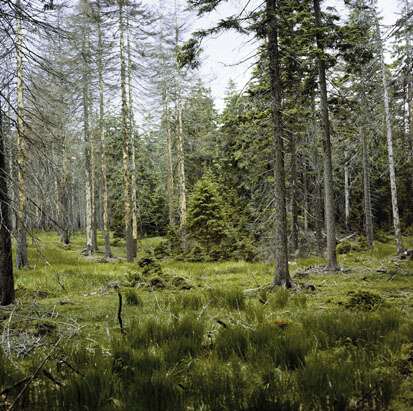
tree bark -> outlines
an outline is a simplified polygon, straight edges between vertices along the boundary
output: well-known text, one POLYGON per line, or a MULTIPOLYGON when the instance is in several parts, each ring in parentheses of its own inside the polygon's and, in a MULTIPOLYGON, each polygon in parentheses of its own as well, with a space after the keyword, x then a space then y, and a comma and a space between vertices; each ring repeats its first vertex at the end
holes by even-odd
POLYGON ((324 172, 324 185, 325 207, 325 219, 327 235, 327 265, 330 270, 338 270, 336 251, 335 209, 333 187, 333 180, 330 129, 327 94, 326 71, 325 62, 322 55, 323 51, 323 47, 321 33, 322 26, 321 19, 320 0, 314 0, 314 9, 316 28, 317 28, 316 37, 317 47, 319 51, 318 60, 319 81, 321 106, 321 114, 323 130, 323 150, 324 172))
POLYGON ((348 153, 346 149, 344 151, 344 186, 345 208, 345 226, 347 230, 349 226, 350 208, 350 191, 349 178, 348 153))
POLYGON ((92 90, 93 89, 89 88, 89 95, 90 119, 90 131, 89 135, 90 139, 90 178, 91 202, 92 224, 92 252, 98 251, 97 240, 97 234, 96 205, 96 166, 95 143, 95 137, 93 110, 93 95, 92 90))
MULTIPOLYGON (((86 251, 87 255, 91 255, 93 250, 92 216, 92 195, 91 172, 90 134, 89 119, 89 86, 88 65, 86 59, 87 54, 86 45, 86 28, 84 28, 82 43, 82 50, 83 60, 82 71, 83 69, 82 78, 83 116, 84 148, 85 166, 86 215, 86 251)), ((84 6, 86 7, 86 1, 84 1, 84 6)), ((86 13, 85 9, 84 13, 86 13)))
POLYGON ((135 143, 135 134, 133 106, 132 79, 132 65, 130 45, 130 38, 129 15, 128 13, 126 21, 127 25, 127 43, 128 65, 128 80, 129 102, 129 123, 131 154, 131 190, 132 212, 132 231, 134 251, 134 257, 136 257, 137 252, 138 230, 138 218, 137 199, 136 176, 136 166, 135 143))
POLYGON ((365 229, 367 241, 367 247, 370 251, 374 248, 373 241, 374 238, 373 233, 373 223, 371 202, 370 187, 369 157, 368 144, 365 128, 363 124, 360 129, 362 141, 362 158, 363 180, 363 190, 365 225, 365 229))
POLYGON ((280 58, 279 52, 278 39, 277 8, 278 4, 276 0, 266 0, 267 35, 268 41, 269 72, 271 89, 271 98, 273 141, 274 152, 275 156, 274 167, 275 223, 276 227, 275 240, 276 238, 275 251, 276 264, 275 271, 275 275, 272 284, 290 288, 293 284, 289 273, 288 260, 288 248, 285 181, 284 152, 282 134, 281 99, 280 58))
POLYGON ((122 122, 122 134, 123 156, 123 162, 124 174, 123 178, 124 184, 124 199, 125 221, 126 246, 127 262, 134 262, 134 246, 132 225, 131 204, 130 171, 129 139, 128 132, 128 113, 126 89, 126 68, 125 57, 124 34, 123 11, 123 6, 124 0, 118 0, 119 8, 119 19, 120 41, 120 54, 121 76, 122 122))
POLYGON ((404 251, 400 223, 398 204, 397 195, 397 191, 395 169, 393 151, 393 144, 389 103, 384 57, 383 44, 376 10, 374 8, 376 27, 377 36, 380 53, 380 62, 382 82, 384 106, 385 110, 386 132, 388 154, 389 170, 393 219, 393 223, 395 234, 396 251, 397 255, 401 255, 404 251))
MULTIPOLYGON (((186 215, 186 190, 185 167, 184 145, 183 136, 182 113, 182 108, 181 71, 177 61, 177 130, 176 128, 177 136, 177 148, 178 154, 177 158, 178 166, 179 198, 179 207, 180 225, 180 229, 182 237, 186 236, 185 235, 186 215)), ((178 27, 176 27, 176 47, 178 50, 178 27)))
POLYGON ((100 4, 100 0, 97 1, 98 13, 98 66, 99 88, 99 122, 100 132, 101 154, 101 168, 103 183, 103 225, 105 249, 105 255, 107 259, 112 257, 110 242, 109 208, 109 202, 107 178, 106 155, 105 135, 104 112, 103 74, 103 54, 102 37, 100 4))
POLYGON ((8 305, 14 302, 15 297, 14 286, 12 255, 11 236, 9 218, 9 200, 7 192, 7 177, 5 153, 4 149, 5 147, 5 136, 3 124, 3 111, 0 103, 0 305, 8 305))
POLYGON ((298 255, 298 225, 297 186, 297 170, 296 151, 296 147, 295 136, 291 133, 289 144, 290 144, 291 166, 290 192, 291 210, 291 249, 294 256, 298 255))
POLYGON ((321 185, 322 177, 320 160, 318 144, 318 128, 316 123, 315 112, 315 107, 314 94, 312 97, 312 113, 313 111, 312 120, 313 156, 313 164, 315 177, 314 178, 314 215, 313 213, 315 233, 318 254, 320 257, 324 257, 324 250, 322 232, 323 219, 322 206, 322 198, 321 185))
POLYGON ((23 89, 24 85, 23 80, 23 52, 22 29, 21 6, 20 0, 16 0, 16 42, 17 64, 17 141, 18 151, 17 155, 18 173, 17 179, 18 183, 18 193, 19 207, 17 215, 17 233, 16 256, 16 269, 28 266, 26 231, 25 223, 27 202, 25 182, 26 166, 26 152, 24 124, 24 102, 23 89))

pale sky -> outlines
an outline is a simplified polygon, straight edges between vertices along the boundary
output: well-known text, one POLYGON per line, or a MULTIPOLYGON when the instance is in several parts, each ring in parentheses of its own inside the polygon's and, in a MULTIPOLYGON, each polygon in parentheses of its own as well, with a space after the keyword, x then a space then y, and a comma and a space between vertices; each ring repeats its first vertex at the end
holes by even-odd
MULTIPOLYGON (((223 98, 230 78, 237 83, 239 91, 246 85, 249 79, 249 74, 248 70, 255 59, 247 59, 256 52, 256 45, 247 42, 247 37, 231 32, 227 32, 214 39, 210 39, 204 42, 202 46, 204 50, 203 55, 203 63, 201 69, 201 74, 206 84, 211 87, 212 94, 216 102, 216 106, 220 111, 224 106, 223 98), (239 64, 242 60, 248 60, 243 63, 239 64)), ((231 0, 222 6, 210 16, 196 22, 196 28, 207 27, 226 16, 234 14, 240 10, 239 0, 231 0)), ((397 18, 397 13, 399 13, 398 0, 378 0, 378 11, 383 18, 382 25, 389 25, 393 24, 397 18)), ((331 0, 326 0, 323 5, 325 7, 329 5, 339 4, 343 1, 331 0)), ((251 1, 257 4, 262 2, 258 0, 251 1)))

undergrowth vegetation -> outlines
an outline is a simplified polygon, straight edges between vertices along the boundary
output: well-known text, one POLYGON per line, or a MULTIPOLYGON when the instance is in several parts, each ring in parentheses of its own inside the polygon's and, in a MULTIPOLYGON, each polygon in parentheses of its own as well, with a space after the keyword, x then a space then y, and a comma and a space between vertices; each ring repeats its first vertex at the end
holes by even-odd
MULTIPOLYGON (((375 251, 353 251, 340 255, 341 272, 331 273, 318 268, 324 260, 313 258, 292 261, 290 267, 295 282, 302 286, 296 290, 262 287, 272 281, 273 263, 158 261, 150 250, 160 243, 160 239, 141 240, 139 244, 139 255, 135 264, 127 264, 121 259, 122 247, 114 247, 115 258, 107 261, 99 254, 94 257, 81 256, 84 238, 74 234, 72 245, 62 246, 55 235, 39 233, 40 242, 30 245, 31 268, 16 272, 17 305, 0 309, 0 408, 28 409, 171 410, 363 410, 386 409, 404 410, 413 407, 413 389, 410 378, 413 367, 413 282, 413 261, 394 260, 391 243, 376 243, 375 251)), ((413 238, 406 238, 406 244, 413 246, 413 238)))

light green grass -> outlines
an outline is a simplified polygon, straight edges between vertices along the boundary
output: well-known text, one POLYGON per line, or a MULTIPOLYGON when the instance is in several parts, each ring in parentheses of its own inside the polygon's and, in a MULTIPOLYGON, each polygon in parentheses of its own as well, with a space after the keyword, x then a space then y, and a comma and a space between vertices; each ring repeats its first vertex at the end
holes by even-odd
MULTIPOLYGON (((138 264, 126 263, 123 240, 112 247, 115 258, 105 263, 102 234, 97 238, 101 251, 92 257, 83 257, 84 237, 76 232, 69 246, 62 245, 55 233, 37 233, 38 242, 29 242, 29 257, 31 268, 15 271, 18 306, 0 311, 1 350, 0 391, 12 386, 7 396, 0 396, 0 408, 14 399, 22 388, 16 382, 33 373, 60 337, 64 337, 43 367, 56 381, 41 372, 18 402, 19 409, 99 409, 176 410, 185 409, 240 410, 387 409, 404 410, 413 407, 413 387, 408 375, 413 369, 413 263, 392 259, 395 250, 392 243, 375 243, 375 250, 341 255, 338 263, 351 271, 334 273, 306 270, 326 262, 322 258, 314 257, 290 262, 291 275, 304 272, 309 275, 295 278, 298 285, 313 284, 316 291, 275 289, 253 290, 272 281, 275 263, 249 263, 233 261, 222 263, 190 263, 167 260, 160 262, 165 278, 181 277, 193 288, 184 291, 169 284, 162 290, 130 287, 128 281, 134 275, 141 275, 138 264), (386 304, 370 311, 345 308, 356 291, 366 291, 382 297, 386 304), (118 291, 123 297, 122 321, 126 333, 122 335, 118 321, 118 291), (29 345, 39 341, 28 354, 18 356, 20 344, 29 345)), ((160 238, 139 240, 138 258, 159 243, 160 238)), ((404 238, 406 246, 413 248, 413 237, 404 238)))

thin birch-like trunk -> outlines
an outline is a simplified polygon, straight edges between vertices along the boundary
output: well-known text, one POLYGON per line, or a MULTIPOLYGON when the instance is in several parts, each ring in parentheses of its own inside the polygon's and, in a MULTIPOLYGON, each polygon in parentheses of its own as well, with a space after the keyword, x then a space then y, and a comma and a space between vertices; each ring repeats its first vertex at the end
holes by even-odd
POLYGON ((128 125, 128 113, 126 87, 126 68, 125 57, 124 34, 123 11, 123 0, 118 0, 119 8, 119 19, 120 41, 120 53, 121 77, 122 123, 123 163, 124 173, 123 179, 124 183, 124 199, 125 221, 126 246, 127 262, 134 262, 134 246, 132 226, 131 203, 130 172, 129 140, 128 125))
POLYGON ((100 132, 101 154, 101 168, 103 183, 103 225, 105 249, 105 255, 107 259, 112 257, 110 242, 109 200, 108 191, 107 177, 106 154, 105 136, 104 111, 103 75, 103 55, 102 36, 101 23, 100 0, 97 1, 98 11, 98 65, 99 87, 99 122, 100 132))
POLYGON ((398 206, 397 191, 395 170, 393 148, 393 142, 391 125, 388 92, 384 59, 383 43, 381 38, 381 34, 377 14, 374 7, 377 37, 380 53, 380 63, 382 82, 384 107, 385 109, 386 135, 387 141, 388 157, 391 193, 392 207, 393 219, 393 223, 395 235, 396 251, 397 255, 401 255, 404 251, 400 223, 399 211, 398 206))
MULTIPOLYGON (((330 128, 327 93, 326 70, 325 60, 318 54, 318 65, 321 108, 321 113, 323 133, 323 150, 324 172, 324 185, 325 207, 325 220, 327 236, 327 265, 330 270, 338 270, 336 248, 335 206, 333 188, 333 179, 332 162, 330 128)), ((314 10, 316 27, 320 30, 322 28, 320 4, 320 0, 314 0, 314 10)), ((318 31, 316 37, 317 47, 320 53, 323 53, 323 46, 320 31, 318 31)))
POLYGON ((26 166, 26 151, 24 123, 23 66, 23 48, 22 31, 21 4, 20 0, 16 0, 16 42, 17 64, 17 143, 18 151, 17 155, 18 173, 17 177, 18 187, 18 194, 19 206, 17 216, 17 233, 16 256, 16 269, 28 266, 26 228, 25 223, 27 202, 25 182, 26 166))
POLYGON ((275 255, 276 261, 275 274, 272 284, 290 288, 293 284, 289 273, 288 260, 288 248, 287 225, 286 202, 285 174, 284 161, 284 152, 282 134, 281 93, 280 60, 278 40, 277 7, 279 3, 275 0, 266 0, 267 28, 269 67, 269 71, 271 90, 271 98, 273 141, 274 152, 275 156, 274 167, 274 190, 275 222, 276 229, 275 236, 275 255))

